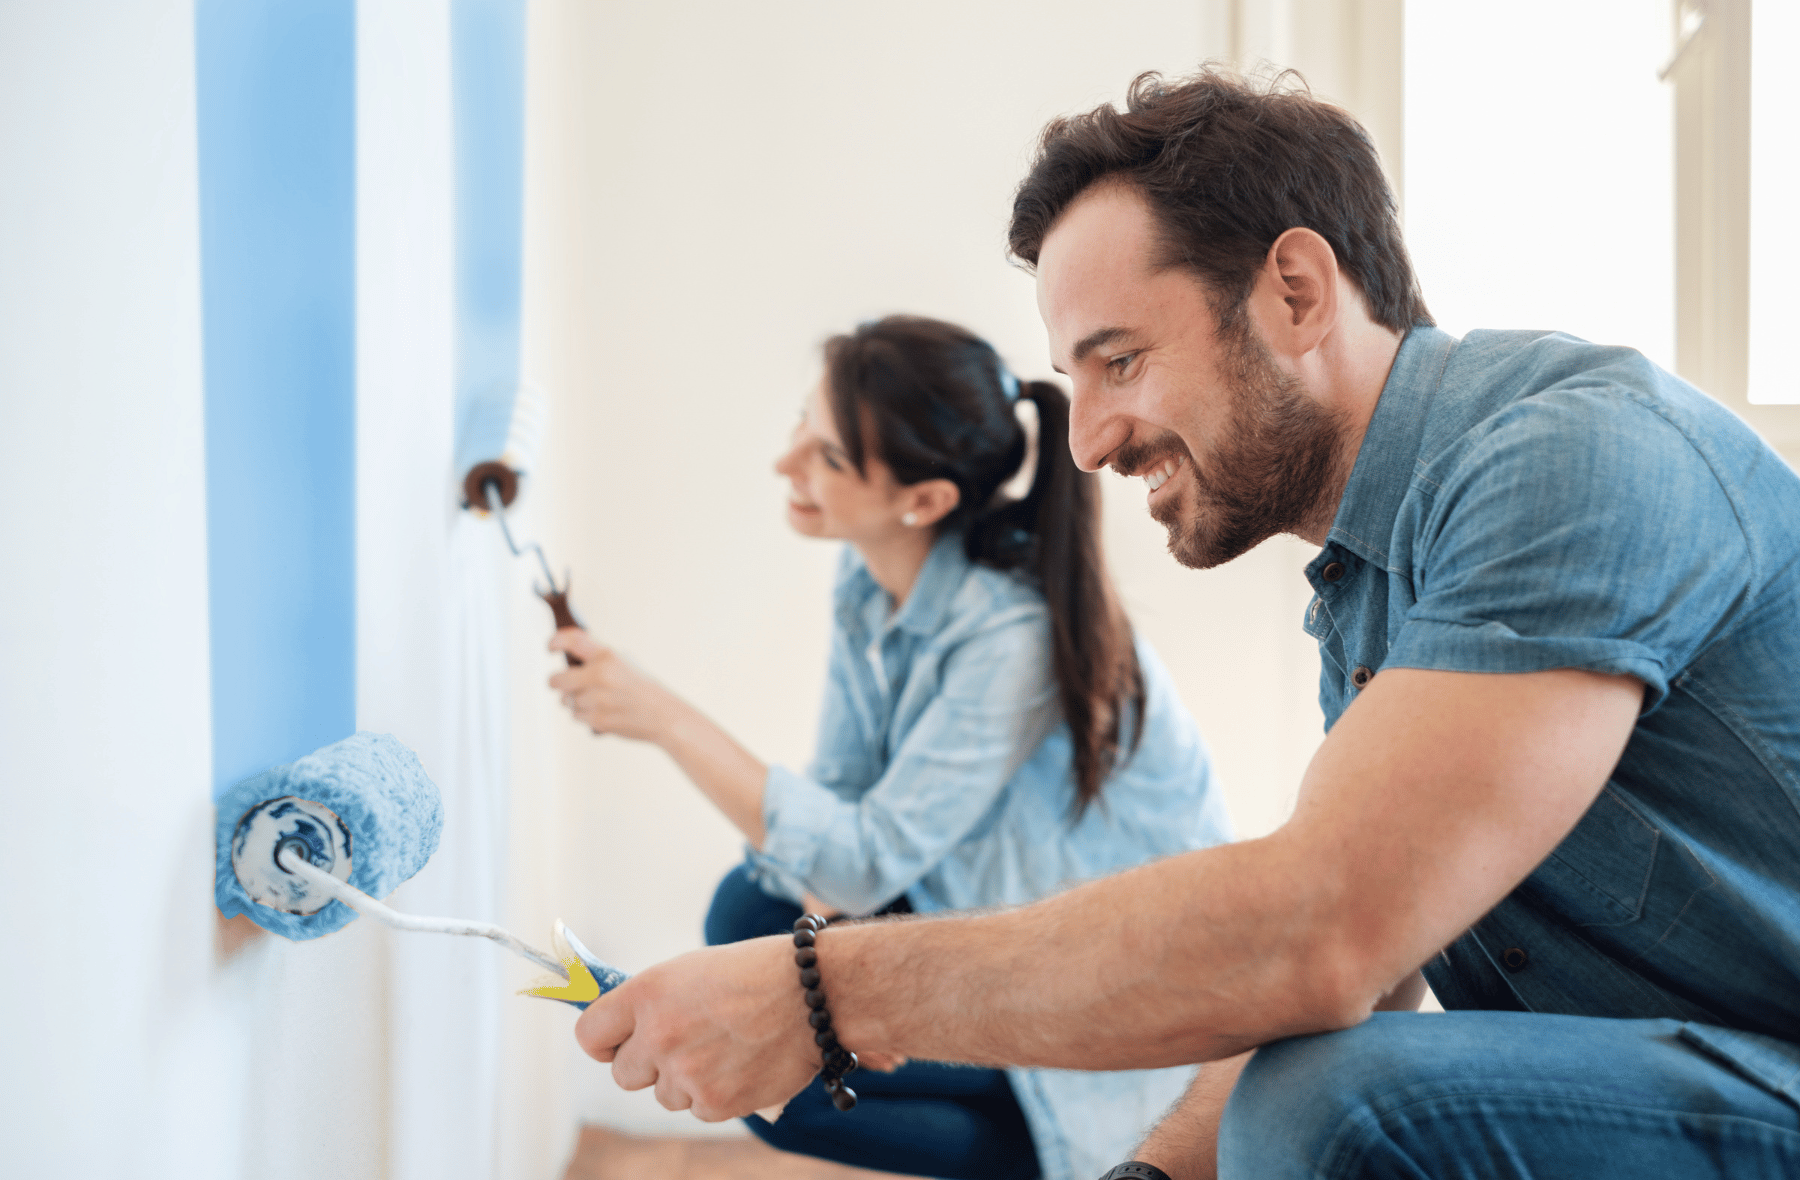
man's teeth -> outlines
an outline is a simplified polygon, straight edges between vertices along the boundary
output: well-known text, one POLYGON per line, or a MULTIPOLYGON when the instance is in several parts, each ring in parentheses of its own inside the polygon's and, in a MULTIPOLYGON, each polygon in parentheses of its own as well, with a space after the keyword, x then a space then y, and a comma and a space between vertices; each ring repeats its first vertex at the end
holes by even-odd
POLYGON ((1152 492, 1158 489, 1179 470, 1179 461, 1175 459, 1168 459, 1161 466, 1144 475, 1149 487, 1152 492))

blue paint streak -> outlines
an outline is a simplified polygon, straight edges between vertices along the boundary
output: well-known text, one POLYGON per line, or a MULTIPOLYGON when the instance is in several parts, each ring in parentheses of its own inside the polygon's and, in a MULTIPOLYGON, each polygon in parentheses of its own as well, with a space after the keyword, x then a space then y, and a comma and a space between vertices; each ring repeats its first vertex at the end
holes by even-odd
POLYGON ((459 475, 481 460, 498 458, 508 433, 519 376, 524 140, 525 0, 451 0, 456 196, 456 469, 459 475))
POLYGON ((239 780, 343 738, 355 729, 355 0, 198 0, 195 11, 202 261, 215 796, 239 780))

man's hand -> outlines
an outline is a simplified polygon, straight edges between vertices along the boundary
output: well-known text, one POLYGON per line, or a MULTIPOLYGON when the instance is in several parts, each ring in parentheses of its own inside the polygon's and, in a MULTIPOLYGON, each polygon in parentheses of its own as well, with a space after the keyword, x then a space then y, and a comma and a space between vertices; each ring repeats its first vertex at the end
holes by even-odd
POLYGON ((615 1081, 627 1091, 654 1086, 657 1101, 670 1110, 690 1110, 703 1121, 721 1121, 783 1104, 808 1085, 820 1067, 820 1054, 813 1040, 790 940, 779 935, 694 952, 645 970, 589 1006, 576 1024, 576 1036, 583 1049, 598 1060, 612 1062, 615 1081))

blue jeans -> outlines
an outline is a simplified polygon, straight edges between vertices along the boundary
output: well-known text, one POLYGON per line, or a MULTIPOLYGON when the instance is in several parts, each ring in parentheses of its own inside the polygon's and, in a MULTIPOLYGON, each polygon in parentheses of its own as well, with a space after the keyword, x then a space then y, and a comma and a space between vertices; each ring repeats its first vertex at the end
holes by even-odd
POLYGON ((1616 1180, 1800 1177, 1800 1109, 1683 1038, 1679 1021, 1619 1020, 1512 1012, 1466 1011, 1443 1014, 1379 1014, 1353 1029, 1271 1043, 1253 1056, 1226 1108, 1219 1141, 1220 1180, 1337 1180, 1347 1178, 1426 1180, 1616 1180))
MULTIPOLYGON (((861 1069, 847 1079, 859 1100, 851 1112, 836 1112, 818 1079, 793 1099, 775 1124, 754 1115, 744 1120, 752 1132, 775 1148, 865 1168, 958 1180, 1033 1180, 1040 1171, 1027 1123, 1003 1071, 911 1061, 891 1074, 861 1069)), ((719 885, 704 925, 709 946, 790 931, 802 909, 762 892, 740 864, 719 885)))

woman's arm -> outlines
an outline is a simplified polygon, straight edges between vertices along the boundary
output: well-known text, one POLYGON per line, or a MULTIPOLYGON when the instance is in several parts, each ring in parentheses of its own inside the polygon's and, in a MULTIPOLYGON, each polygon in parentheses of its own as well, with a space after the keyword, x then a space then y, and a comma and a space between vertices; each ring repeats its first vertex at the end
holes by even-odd
MULTIPOLYGON (((907 712, 902 732, 868 733, 851 706, 837 711, 842 734, 821 726, 820 749, 835 751, 825 762, 857 762, 867 785, 858 792, 841 792, 815 777, 772 767, 763 804, 770 832, 754 863, 792 891, 805 888, 828 904, 853 914, 870 914, 934 870, 992 813, 1017 771, 1059 719, 1041 612, 1024 610, 994 620, 947 651, 921 653, 908 671, 908 693, 896 707, 907 712)), ((851 687, 835 678, 829 693, 853 694, 851 687)))
POLYGON ((598 734, 613 734, 659 745, 759 851, 764 844, 763 797, 768 767, 697 709, 578 628, 564 628, 551 639, 549 648, 578 656, 584 663, 551 677, 549 686, 558 691, 574 716, 598 734))
MULTIPOLYGON (((552 650, 572 652, 585 662, 550 678, 577 718, 595 730, 659 744, 745 835, 758 856, 758 866, 796 898, 804 889, 823 907, 868 914, 901 893, 940 862, 989 811, 1019 764, 1054 723, 1055 708, 1047 644, 1039 616, 1025 611, 964 640, 944 663, 937 689, 867 790, 848 800, 816 776, 768 767, 692 706, 577 629, 563 629, 551 641, 552 650)), ((846 702, 828 700, 819 738, 821 751, 841 745, 860 746, 871 738, 853 727, 846 702)), ((849 692, 834 674, 826 697, 849 692)))

